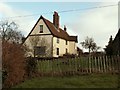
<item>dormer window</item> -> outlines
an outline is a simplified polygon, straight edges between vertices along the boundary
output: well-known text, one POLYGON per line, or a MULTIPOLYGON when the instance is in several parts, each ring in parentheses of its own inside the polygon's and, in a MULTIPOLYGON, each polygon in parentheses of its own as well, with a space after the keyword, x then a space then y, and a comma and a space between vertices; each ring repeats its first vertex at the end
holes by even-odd
POLYGON ((43 33, 43 25, 40 25, 40 33, 43 33))

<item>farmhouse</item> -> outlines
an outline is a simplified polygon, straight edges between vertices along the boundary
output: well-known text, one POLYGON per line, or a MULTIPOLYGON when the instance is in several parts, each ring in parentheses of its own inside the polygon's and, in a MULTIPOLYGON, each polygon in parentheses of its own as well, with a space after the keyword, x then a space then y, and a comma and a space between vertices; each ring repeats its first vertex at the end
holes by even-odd
POLYGON ((61 30, 59 22, 59 16, 57 12, 54 12, 53 19, 53 23, 46 19, 42 16, 40 17, 36 23, 31 31, 25 39, 24 43, 23 44, 27 46, 29 49, 27 53, 28 56, 43 57, 57 57, 62 56, 67 53, 68 54, 72 54, 76 55, 77 53, 77 45, 76 47, 77 40, 77 36, 71 36, 67 33, 67 29, 65 25, 63 30, 62 28, 61 30))

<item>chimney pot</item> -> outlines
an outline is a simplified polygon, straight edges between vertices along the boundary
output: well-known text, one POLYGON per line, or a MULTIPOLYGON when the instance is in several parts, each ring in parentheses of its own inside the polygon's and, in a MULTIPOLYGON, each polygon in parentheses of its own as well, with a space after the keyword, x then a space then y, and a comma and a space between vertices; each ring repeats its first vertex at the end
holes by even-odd
POLYGON ((67 29, 65 25, 64 26, 64 31, 68 30, 67 29))

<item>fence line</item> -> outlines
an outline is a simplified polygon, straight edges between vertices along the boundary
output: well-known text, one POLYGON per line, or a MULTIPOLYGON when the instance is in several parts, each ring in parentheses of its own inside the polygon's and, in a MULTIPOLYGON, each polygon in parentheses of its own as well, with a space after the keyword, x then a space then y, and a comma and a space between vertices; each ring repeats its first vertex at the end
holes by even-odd
POLYGON ((40 73, 44 74, 48 73, 53 75, 56 74, 76 74, 91 73, 119 73, 120 65, 120 56, 110 56, 112 57, 107 56, 91 57, 93 56, 89 57, 81 57, 71 58, 67 59, 69 58, 59 59, 43 60, 37 60, 38 70, 40 73))

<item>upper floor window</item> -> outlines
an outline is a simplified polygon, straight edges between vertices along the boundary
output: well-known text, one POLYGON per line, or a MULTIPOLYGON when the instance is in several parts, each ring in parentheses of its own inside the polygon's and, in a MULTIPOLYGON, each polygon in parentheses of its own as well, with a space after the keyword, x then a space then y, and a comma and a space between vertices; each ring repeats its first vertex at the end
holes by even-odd
POLYGON ((59 43, 59 38, 57 38, 57 43, 59 43))
POLYGON ((66 41, 66 46, 68 43, 66 39, 66 41))
POLYGON ((40 25, 40 33, 43 33, 43 25, 40 25))

